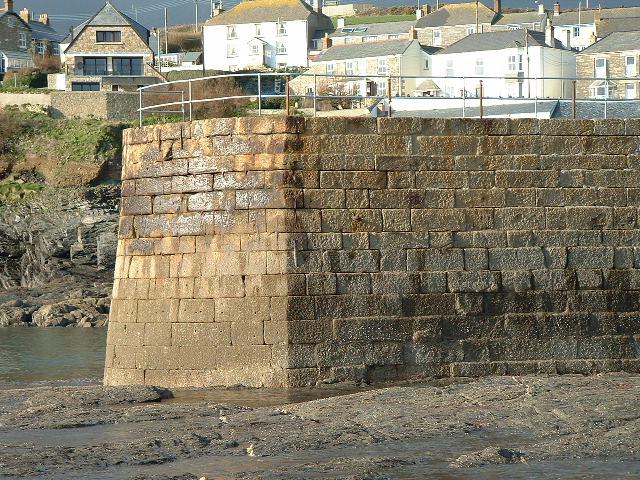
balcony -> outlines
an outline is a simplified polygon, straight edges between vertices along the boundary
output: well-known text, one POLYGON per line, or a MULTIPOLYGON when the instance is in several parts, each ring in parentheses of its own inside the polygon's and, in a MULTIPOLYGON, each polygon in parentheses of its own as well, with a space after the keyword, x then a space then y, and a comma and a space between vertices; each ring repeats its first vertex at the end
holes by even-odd
POLYGON ((77 76, 144 76, 144 66, 142 57, 121 57, 101 58, 95 57, 93 58, 85 58, 76 63, 73 73, 77 76))

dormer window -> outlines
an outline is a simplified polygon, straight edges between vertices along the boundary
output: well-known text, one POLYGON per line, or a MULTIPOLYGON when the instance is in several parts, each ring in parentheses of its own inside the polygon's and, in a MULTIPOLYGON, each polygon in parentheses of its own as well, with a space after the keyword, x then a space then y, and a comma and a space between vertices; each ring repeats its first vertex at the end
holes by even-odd
POLYGON ((438 29, 434 30, 433 31, 433 35, 432 42, 434 46, 439 46, 442 44, 441 31, 438 29))
POLYGON ((121 43, 121 31, 96 31, 96 43, 121 43))
POLYGON ((280 35, 285 35, 287 34, 286 25, 284 22, 278 22, 277 27, 277 34, 280 35))
POLYGON ((229 25, 231 26, 227 26, 227 39, 235 39, 239 38, 237 36, 236 26, 234 25, 229 25))

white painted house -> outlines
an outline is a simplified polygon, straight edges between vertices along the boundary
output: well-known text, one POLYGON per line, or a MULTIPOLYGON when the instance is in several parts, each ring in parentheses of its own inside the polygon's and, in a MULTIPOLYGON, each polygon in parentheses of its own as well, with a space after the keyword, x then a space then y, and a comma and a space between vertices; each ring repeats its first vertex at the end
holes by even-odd
POLYGON ((575 77, 576 65, 575 53, 561 47, 560 43, 552 39, 552 33, 550 28, 545 32, 526 30, 517 30, 472 34, 434 54, 432 58, 432 80, 440 89, 439 96, 452 97, 462 97, 465 91, 467 97, 475 97, 479 95, 479 80, 483 79, 483 96, 499 98, 556 98, 570 95, 572 85, 570 81, 551 79, 539 80, 543 77, 575 77))
POLYGON ((317 32, 332 31, 331 19, 301 0, 244 0, 232 9, 212 18, 206 22, 203 29, 204 43, 204 63, 206 69, 228 71, 263 67, 276 68, 307 67, 309 54, 312 47, 312 39, 319 37, 317 32))

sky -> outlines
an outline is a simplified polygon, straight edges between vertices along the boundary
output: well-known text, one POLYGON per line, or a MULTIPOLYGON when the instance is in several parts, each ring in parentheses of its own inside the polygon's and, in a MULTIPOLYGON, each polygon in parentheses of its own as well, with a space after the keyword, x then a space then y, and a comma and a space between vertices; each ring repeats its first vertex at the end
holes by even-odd
MULTIPOLYGON (((198 2, 199 13, 198 17, 200 22, 204 21, 210 16, 210 0, 111 0, 114 5, 135 19, 137 11, 138 21, 148 28, 163 25, 163 10, 167 8, 169 25, 195 23, 195 2, 198 2)), ((25 7, 37 14, 44 12, 48 13, 51 19, 53 27, 61 33, 67 32, 71 25, 76 25, 87 19, 95 13, 104 5, 104 0, 15 0, 16 11, 25 7)), ((604 7, 640 5, 640 0, 590 0, 590 7, 595 7, 600 4, 604 7)), ((402 5, 416 5, 418 0, 360 0, 360 3, 369 3, 379 6, 402 5)), ((522 8, 537 8, 534 0, 502 0, 503 7, 522 8)), ((559 0, 563 9, 578 8, 578 0, 559 0)), ((238 3, 239 0, 223 0, 225 8, 229 8, 238 3)), ((551 9, 554 0, 545 0, 546 9, 551 9)), ((435 4, 435 0, 421 0, 421 4, 428 3, 435 4)), ((492 6, 493 0, 482 0, 487 6, 492 6)), ((444 1, 448 3, 456 3, 457 0, 444 1)), ((354 1, 343 0, 342 3, 350 3, 354 1)), ((587 1, 583 0, 583 8, 587 1)))

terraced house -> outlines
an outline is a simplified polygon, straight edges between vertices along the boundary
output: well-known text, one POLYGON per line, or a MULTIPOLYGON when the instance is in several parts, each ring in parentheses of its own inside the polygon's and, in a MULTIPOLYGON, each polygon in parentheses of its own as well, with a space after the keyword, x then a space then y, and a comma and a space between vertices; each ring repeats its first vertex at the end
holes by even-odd
POLYGON ((86 22, 77 27, 65 42, 64 62, 66 90, 77 91, 127 91, 134 90, 143 85, 157 83, 160 76, 153 67, 154 54, 149 44, 150 31, 137 22, 115 8, 112 4, 108 2, 99 12, 86 22))
POLYGON ((49 56, 60 56, 60 42, 63 38, 49 24, 48 14, 40 14, 38 20, 33 18, 31 13, 26 9, 21 10, 19 14, 14 11, 14 0, 5 0, 0 10, 0 75, 12 70, 35 67, 34 58, 49 56))
POLYGON ((617 99, 636 99, 640 97, 640 31, 630 31, 626 32, 612 32, 601 40, 578 53, 577 58, 577 77, 595 77, 595 79, 587 81, 583 80, 577 82, 578 97, 602 99, 608 98, 617 99))

